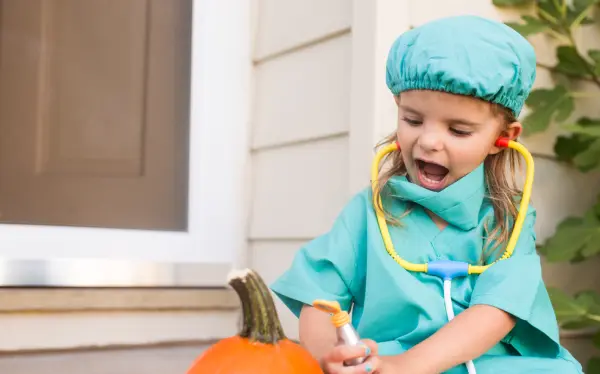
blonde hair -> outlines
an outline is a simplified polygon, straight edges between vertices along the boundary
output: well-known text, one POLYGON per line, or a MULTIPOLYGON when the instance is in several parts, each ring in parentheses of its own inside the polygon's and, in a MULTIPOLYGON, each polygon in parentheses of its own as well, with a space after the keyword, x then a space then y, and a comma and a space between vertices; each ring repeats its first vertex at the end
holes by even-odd
MULTIPOLYGON (((516 174, 517 166, 521 166, 518 153, 511 149, 506 149, 496 154, 488 155, 484 161, 485 181, 488 193, 487 197, 491 202, 494 212, 494 218, 484 223, 484 235, 485 241, 481 261, 483 263, 489 262, 491 255, 499 246, 508 241, 511 231, 511 222, 515 222, 518 212, 518 205, 521 192, 516 185, 516 174)), ((393 176, 406 174, 407 170, 400 152, 396 151, 386 155, 381 161, 377 186, 375 192, 381 196, 377 208, 383 212, 388 223, 393 225, 400 226, 400 220, 411 212, 411 204, 400 217, 395 217, 385 209, 382 202, 391 196, 389 189, 385 188, 387 183, 393 176)), ((517 120, 510 110, 497 104, 491 104, 493 115, 501 117, 505 127, 517 120)), ((386 137, 377 145, 377 149, 393 143, 397 140, 396 131, 386 137)), ((496 256, 501 256, 503 251, 499 251, 496 256)))

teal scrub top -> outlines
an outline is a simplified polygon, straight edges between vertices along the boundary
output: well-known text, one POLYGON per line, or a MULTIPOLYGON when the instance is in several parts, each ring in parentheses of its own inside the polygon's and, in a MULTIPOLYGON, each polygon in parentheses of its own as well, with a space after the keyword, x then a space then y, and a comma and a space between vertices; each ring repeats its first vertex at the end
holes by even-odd
MULTIPOLYGON (((303 306, 317 299, 335 300, 346 310, 352 310, 352 323, 361 337, 377 341, 381 356, 400 354, 432 335, 448 322, 443 299, 443 280, 435 276, 407 271, 391 258, 385 249, 372 205, 370 189, 365 189, 349 201, 328 232, 309 242, 297 252, 291 266, 271 285, 271 289, 297 317, 303 306)), ((481 275, 471 275, 453 280, 451 293, 455 315, 474 305, 485 304, 499 308, 516 317, 517 324, 510 334, 483 356, 474 360, 477 373, 582 373, 581 365, 560 345, 557 321, 542 276, 540 259, 536 251, 534 226, 536 214, 534 207, 529 207, 521 234, 512 256, 493 265, 481 275)), ((440 192, 430 191, 410 182, 405 176, 394 176, 386 186, 392 197, 385 200, 386 208, 398 217, 410 207, 409 214, 401 219, 401 226, 388 225, 392 240, 399 255, 410 262, 425 263, 436 260, 452 260, 478 264, 485 264, 485 225, 493 225, 493 207, 486 195, 484 164, 440 192), (427 214, 425 207, 450 224, 441 231, 427 214)), ((446 373, 466 373, 465 365, 459 365, 446 373)), ((505 248, 501 245, 492 258, 502 254, 505 248)))

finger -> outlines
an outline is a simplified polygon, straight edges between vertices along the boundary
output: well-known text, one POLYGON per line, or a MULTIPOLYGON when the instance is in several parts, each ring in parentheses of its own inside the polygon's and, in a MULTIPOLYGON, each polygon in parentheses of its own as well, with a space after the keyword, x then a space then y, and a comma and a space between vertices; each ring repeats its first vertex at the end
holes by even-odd
POLYGON ((343 374, 343 370, 344 368, 342 364, 337 362, 325 362, 323 366, 324 373, 327 374, 343 374))
POLYGON ((342 368, 338 368, 337 374, 374 374, 378 373, 381 369, 381 359, 377 356, 371 356, 360 364, 353 366, 347 366, 342 368))
POLYGON ((371 348, 367 345, 360 344, 355 346, 341 345, 337 346, 329 352, 325 358, 326 362, 336 363, 340 363, 354 358, 365 357, 371 354, 371 348))
POLYGON ((377 373, 382 369, 381 367, 382 363, 380 357, 378 356, 370 356, 360 365, 355 368, 359 371, 355 372, 360 374, 367 373, 377 373))
POLYGON ((368 355, 377 355, 378 353, 378 346, 376 342, 370 339, 364 339, 360 341, 369 348, 370 352, 366 354, 368 355))
POLYGON ((378 356, 371 356, 367 358, 364 363, 359 366, 363 366, 363 371, 360 373, 378 373, 381 369, 382 371, 382 361, 380 357, 378 356))

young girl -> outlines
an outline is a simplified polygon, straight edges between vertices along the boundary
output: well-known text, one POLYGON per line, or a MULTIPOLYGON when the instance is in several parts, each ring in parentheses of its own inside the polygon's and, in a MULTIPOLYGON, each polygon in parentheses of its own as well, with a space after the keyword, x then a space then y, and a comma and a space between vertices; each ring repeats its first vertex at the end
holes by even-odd
MULTIPOLYGON (((371 189, 366 188, 348 202, 329 232, 311 241, 298 252, 290 269, 272 285, 272 289, 299 319, 301 343, 321 362, 325 373, 467 373, 466 363, 472 360, 477 373, 582 373, 581 365, 560 345, 555 315, 542 279, 540 261, 535 248, 535 210, 530 206, 512 257, 498 261, 482 274, 460 277, 452 280, 451 301, 456 318, 448 322, 442 291, 444 279, 424 273, 405 270, 386 250, 378 224, 371 189), (316 298, 336 301, 346 310, 352 309, 352 321, 366 347, 336 346, 336 333, 328 315, 310 306, 316 298), (363 364, 345 367, 343 362, 355 357, 367 357, 363 364)), ((515 140, 521 134, 521 124, 516 120, 535 79, 535 52, 526 40, 504 24, 474 16, 460 16, 438 20, 404 33, 392 46, 387 63, 387 83, 399 108, 397 130, 383 145, 397 142, 399 150, 390 154, 382 168, 378 184, 392 242, 398 255, 407 261, 422 264, 438 260, 454 260, 476 265, 490 264, 502 256, 518 212, 520 194, 507 172, 514 173, 514 161, 520 156, 511 149, 495 146, 499 137, 515 140)))

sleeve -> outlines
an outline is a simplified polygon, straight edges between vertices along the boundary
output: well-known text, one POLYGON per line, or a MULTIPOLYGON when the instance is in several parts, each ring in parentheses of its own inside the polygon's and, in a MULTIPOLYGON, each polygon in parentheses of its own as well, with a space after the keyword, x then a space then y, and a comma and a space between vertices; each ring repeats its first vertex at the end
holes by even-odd
POLYGON ((535 210, 530 207, 524 223, 521 234, 512 256, 508 259, 499 261, 482 273, 477 280, 473 292, 470 305, 486 304, 501 309, 515 317, 517 321, 516 326, 503 341, 513 347, 523 356, 538 357, 555 357, 560 353, 559 332, 558 325, 552 304, 542 278, 542 271, 540 258, 536 251, 536 237, 534 229, 536 214, 535 210))
POLYGON ((294 258, 290 267, 269 287, 295 315, 299 317, 302 307, 306 304, 311 305, 315 299, 324 299, 338 302, 343 309, 349 310, 353 299, 353 282, 355 278, 357 253, 354 240, 348 228, 347 222, 352 222, 352 218, 361 213, 357 208, 357 204, 351 202, 337 218, 328 232, 314 239, 299 249, 294 258))

